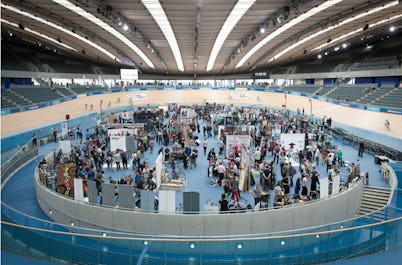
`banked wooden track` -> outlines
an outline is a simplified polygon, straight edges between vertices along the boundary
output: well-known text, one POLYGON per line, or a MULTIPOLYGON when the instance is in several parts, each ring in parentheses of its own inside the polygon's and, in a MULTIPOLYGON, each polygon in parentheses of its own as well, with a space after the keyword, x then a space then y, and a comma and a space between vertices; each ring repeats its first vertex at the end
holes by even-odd
MULTIPOLYGON (((1 120, 1 136, 5 137, 19 132, 64 120, 67 113, 72 118, 83 115, 90 112, 99 111, 100 105, 100 101, 103 100, 102 109, 104 110, 112 108, 130 105, 130 97, 134 97, 133 104, 138 105, 156 104, 161 105, 165 105, 169 103, 194 104, 215 103, 223 103, 239 105, 244 105, 253 104, 281 108, 285 101, 284 94, 280 93, 239 90, 153 90, 149 91, 132 91, 95 95, 86 97, 82 97, 56 105, 24 112, 6 115, 2 115, 1 120), (93 110, 89 109, 91 104, 93 105, 93 110), (112 106, 107 106, 110 101, 112 106), (84 107, 87 103, 88 108, 84 107)), ((318 117, 326 116, 331 118, 336 121, 365 129, 388 134, 402 138, 402 115, 376 112, 342 106, 314 99, 311 99, 312 109, 312 113, 318 117), (384 125, 386 118, 391 122, 391 131, 387 131, 384 125)), ((298 108, 304 108, 306 114, 310 114, 310 105, 309 98, 287 94, 287 108, 294 111, 298 108)))

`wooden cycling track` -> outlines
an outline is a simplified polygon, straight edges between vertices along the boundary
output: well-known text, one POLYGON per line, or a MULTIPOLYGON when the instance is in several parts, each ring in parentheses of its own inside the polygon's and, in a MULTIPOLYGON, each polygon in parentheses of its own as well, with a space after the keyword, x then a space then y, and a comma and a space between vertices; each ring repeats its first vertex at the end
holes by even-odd
MULTIPOLYGON (((169 103, 191 104, 218 103, 241 105, 259 105, 280 108, 285 104, 285 94, 280 93, 238 90, 156 90, 144 91, 132 91, 104 94, 82 97, 69 101, 43 108, 1 116, 1 136, 4 137, 33 128, 37 128, 46 125, 65 120, 65 115, 69 114, 71 118, 77 117, 92 112, 99 112, 100 106, 100 101, 103 100, 102 109, 104 110, 128 105, 132 104, 138 106, 150 104, 165 105, 169 103), (129 97, 133 98, 132 103, 129 97), (92 103, 93 109, 90 108, 92 103)), ((312 113, 317 117, 327 116, 336 121, 353 126, 392 135, 402 139, 402 115, 370 111, 338 105, 314 99, 311 99, 312 113), (384 123, 387 118, 390 122, 390 132, 386 129, 384 123)), ((304 108, 306 114, 310 113, 310 98, 287 94, 286 100, 288 109, 296 111, 299 108, 304 108)))

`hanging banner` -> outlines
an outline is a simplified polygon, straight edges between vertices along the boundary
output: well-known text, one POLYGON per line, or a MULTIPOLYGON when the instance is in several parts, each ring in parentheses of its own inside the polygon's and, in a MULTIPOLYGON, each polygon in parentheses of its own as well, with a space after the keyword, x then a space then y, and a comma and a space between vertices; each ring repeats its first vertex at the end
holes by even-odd
POLYGON ((133 94, 129 96, 129 100, 136 101, 146 100, 148 99, 147 96, 148 95, 142 94, 133 94))
POLYGON ((249 148, 251 145, 252 139, 250 135, 227 135, 226 138, 226 154, 232 154, 234 149, 237 147, 238 150, 241 150, 242 146, 243 147, 249 148))
POLYGON ((279 144, 287 150, 304 150, 305 146, 304 147, 305 141, 304 142, 305 137, 305 134, 299 133, 291 134, 287 134, 281 133, 283 134, 280 134, 279 144))

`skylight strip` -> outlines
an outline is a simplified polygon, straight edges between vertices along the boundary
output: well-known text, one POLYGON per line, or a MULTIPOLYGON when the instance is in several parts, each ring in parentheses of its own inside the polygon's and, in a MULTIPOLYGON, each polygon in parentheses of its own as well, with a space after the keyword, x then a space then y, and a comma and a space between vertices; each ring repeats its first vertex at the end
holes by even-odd
POLYGON ((206 71, 212 70, 217 57, 219 52, 228 36, 238 22, 252 5, 255 3, 255 0, 239 0, 232 10, 230 14, 227 18, 222 27, 216 39, 212 50, 210 54, 207 66, 206 71))
POLYGON ((338 27, 362 18, 364 17, 383 10, 394 6, 398 4, 399 3, 398 1, 394 1, 387 4, 372 9, 354 16, 346 19, 342 21, 337 24, 326 28, 317 32, 306 37, 294 44, 288 47, 274 56, 268 61, 271 62, 277 59, 298 46, 320 35, 325 33, 338 27))
POLYGON ((118 31, 100 19, 96 17, 90 13, 66 0, 51 0, 56 3, 57 3, 88 20, 99 26, 111 34, 116 38, 121 41, 125 44, 137 54, 149 67, 154 68, 155 67, 149 58, 143 53, 141 49, 140 49, 126 37, 118 31))
POLYGON ((11 6, 5 5, 2 2, 0 5, 1 7, 17 13, 32 19, 49 26, 54 28, 67 34, 74 37, 87 44, 97 49, 109 57, 116 61, 121 62, 118 58, 108 51, 100 46, 85 38, 64 28, 58 25, 36 16, 30 13, 21 10, 11 6))
MULTIPOLYGON (((370 24, 369 25, 370 28, 373 27, 386 23, 387 23, 392 20, 398 19, 402 17, 402 14, 399 14, 386 19, 381 20, 377 22, 370 24)), ((332 41, 331 45, 336 42, 353 35, 361 31, 363 31, 363 28, 359 28, 359 29, 349 32, 332 40, 332 41)), ((313 49, 313 51, 319 50, 331 44, 329 43, 325 43, 313 49)))
POLYGON ((160 28, 165 37, 168 42, 176 62, 179 71, 184 71, 184 67, 180 50, 174 33, 170 23, 159 1, 157 0, 142 0, 142 2, 148 10, 160 28))
MULTIPOLYGON (((55 39, 43 34, 36 31, 29 29, 31 28, 24 27, 24 30, 40 37, 47 40, 52 42, 58 45, 63 47, 77 52, 77 50, 68 45, 61 43, 55 39)), ((0 19, 1 22, 19 28, 19 25, 10 21, 4 19, 0 19)))
POLYGON ((237 63, 236 68, 240 67, 256 52, 270 41, 284 32, 294 26, 308 18, 330 7, 343 1, 344 0, 329 0, 316 7, 313 8, 288 22, 276 30, 274 31, 262 40, 245 54, 245 56, 241 58, 241 60, 237 63))

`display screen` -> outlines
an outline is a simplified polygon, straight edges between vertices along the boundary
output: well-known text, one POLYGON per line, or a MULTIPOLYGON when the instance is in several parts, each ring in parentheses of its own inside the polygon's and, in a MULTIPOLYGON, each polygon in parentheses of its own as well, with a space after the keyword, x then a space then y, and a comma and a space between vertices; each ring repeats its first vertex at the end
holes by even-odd
POLYGON ((121 79, 122 80, 138 80, 138 70, 136 69, 120 69, 121 79))

